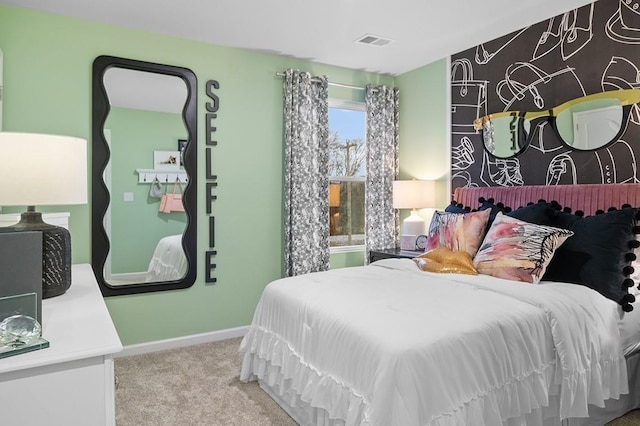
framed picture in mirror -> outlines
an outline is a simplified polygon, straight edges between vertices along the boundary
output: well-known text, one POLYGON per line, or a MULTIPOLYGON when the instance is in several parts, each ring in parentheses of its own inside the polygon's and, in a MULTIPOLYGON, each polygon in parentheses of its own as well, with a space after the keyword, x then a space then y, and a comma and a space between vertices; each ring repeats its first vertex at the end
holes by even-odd
POLYGON ((154 169, 159 170, 179 170, 182 163, 181 158, 180 151, 154 150, 154 169))

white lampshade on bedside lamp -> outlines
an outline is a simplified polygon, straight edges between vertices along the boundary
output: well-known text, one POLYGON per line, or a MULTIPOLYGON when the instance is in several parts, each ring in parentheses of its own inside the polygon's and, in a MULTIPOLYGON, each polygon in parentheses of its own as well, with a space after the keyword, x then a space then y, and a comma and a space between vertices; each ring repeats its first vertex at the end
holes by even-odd
POLYGON ((0 169, 0 206, 27 206, 27 211, 21 214, 21 221, 11 227, 15 229, 27 231, 41 231, 43 235, 43 299, 65 293, 71 284, 71 247, 69 231, 64 228, 44 223, 41 213, 35 211, 35 206, 83 204, 87 204, 87 144, 85 140, 72 137, 53 135, 25 133, 0 132, 0 154, 2 158, 0 169))
POLYGON ((435 203, 435 182, 427 180, 400 180, 393 182, 393 207, 397 209, 412 209, 410 216, 404 219, 402 224, 401 245, 401 249, 415 249, 415 238, 425 233, 425 220, 418 215, 417 209, 433 207, 435 203))

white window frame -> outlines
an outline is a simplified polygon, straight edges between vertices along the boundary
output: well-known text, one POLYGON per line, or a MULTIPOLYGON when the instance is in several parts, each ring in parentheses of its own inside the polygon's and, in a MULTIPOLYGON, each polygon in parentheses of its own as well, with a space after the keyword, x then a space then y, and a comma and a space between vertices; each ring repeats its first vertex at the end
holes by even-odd
MULTIPOLYGON (((329 108, 345 109, 366 112, 366 103, 363 101, 352 101, 336 99, 329 99, 328 104, 329 108)), ((365 252, 365 244, 361 245, 357 245, 330 247, 330 254, 334 254, 354 252, 365 252)), ((349 181, 354 182, 366 182, 366 177, 329 176, 329 181, 341 182, 345 182, 349 181)), ((366 128, 366 113, 365 115, 365 130, 366 128)), ((365 135, 365 144, 366 142, 366 133, 365 135)))

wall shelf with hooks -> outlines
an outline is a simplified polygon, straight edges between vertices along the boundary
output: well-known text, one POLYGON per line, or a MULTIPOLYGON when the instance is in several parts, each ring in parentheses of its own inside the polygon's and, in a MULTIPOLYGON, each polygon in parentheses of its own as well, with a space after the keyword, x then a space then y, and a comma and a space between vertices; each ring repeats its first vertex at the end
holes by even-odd
POLYGON ((138 183, 146 183, 151 184, 156 177, 162 183, 174 183, 178 179, 183 183, 188 183, 188 176, 185 170, 176 170, 150 169, 135 169, 138 174, 138 183))

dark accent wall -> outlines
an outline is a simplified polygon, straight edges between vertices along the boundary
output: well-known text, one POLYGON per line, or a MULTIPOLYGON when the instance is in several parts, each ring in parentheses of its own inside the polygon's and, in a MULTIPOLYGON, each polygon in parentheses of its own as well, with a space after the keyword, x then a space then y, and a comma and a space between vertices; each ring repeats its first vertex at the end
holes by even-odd
POLYGON ((483 147, 481 134, 473 129, 473 119, 495 112, 515 110, 533 111, 546 110, 578 97, 609 90, 640 88, 640 0, 600 0, 451 56, 452 149, 451 170, 452 188, 463 186, 501 186, 639 182, 636 158, 640 158, 640 109, 635 104, 629 117, 627 130, 618 141, 606 148, 588 152, 572 150, 560 141, 547 123, 538 127, 528 148, 514 159, 497 159, 487 154, 483 147))

